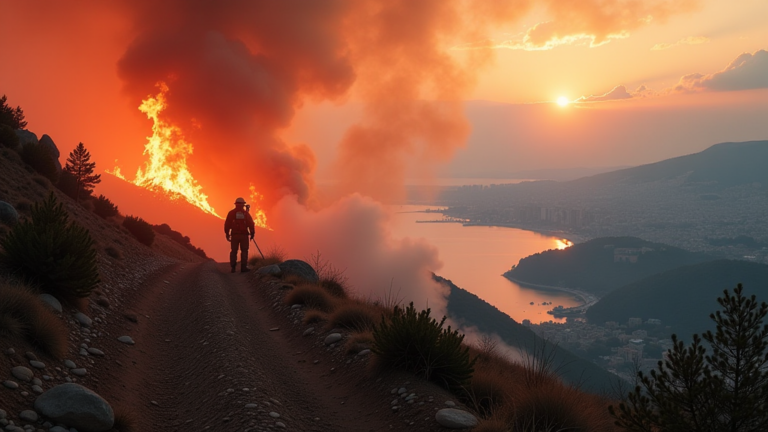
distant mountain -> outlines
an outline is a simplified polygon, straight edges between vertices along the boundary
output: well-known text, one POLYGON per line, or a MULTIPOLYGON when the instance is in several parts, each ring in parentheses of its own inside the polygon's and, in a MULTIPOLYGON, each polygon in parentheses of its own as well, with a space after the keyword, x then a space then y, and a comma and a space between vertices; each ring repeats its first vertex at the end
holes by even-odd
POLYGON ((759 183, 763 186, 768 186, 768 170, 765 165, 768 161, 768 141, 749 141, 747 142, 729 142, 714 145, 699 153, 669 159, 654 163, 573 180, 569 183, 582 186, 590 184, 620 184, 645 183, 663 180, 669 180, 684 177, 686 183, 703 183, 721 187, 728 187, 746 184, 759 183))
POLYGON ((693 333, 702 333, 707 330, 714 330, 714 325, 709 318, 710 314, 720 309, 716 300, 725 289, 731 290, 739 283, 743 284, 748 295, 755 294, 760 301, 768 301, 768 265, 739 261, 720 260, 682 267, 649 277, 617 289, 604 297, 588 310, 586 315, 590 323, 603 323, 607 321, 625 322, 631 317, 661 319, 662 325, 669 326, 682 338, 689 340, 693 333))
POLYGON ((707 261, 712 259, 704 254, 694 253, 660 243, 654 243, 633 237, 604 237, 577 244, 563 250, 549 250, 523 258, 514 268, 503 275, 517 283, 567 287, 601 295, 648 276, 678 267, 707 261))
POLYGON ((537 352, 546 346, 546 354, 553 353, 553 366, 563 380, 584 390, 595 393, 606 394, 616 389, 618 384, 621 380, 616 376, 601 368, 593 363, 551 343, 547 343, 528 328, 518 323, 495 307, 469 292, 455 285, 451 281, 438 276, 434 276, 435 280, 449 287, 450 291, 447 308, 448 314, 455 320, 463 324, 476 327, 479 331, 489 334, 496 334, 508 345, 522 349, 529 353, 537 352))

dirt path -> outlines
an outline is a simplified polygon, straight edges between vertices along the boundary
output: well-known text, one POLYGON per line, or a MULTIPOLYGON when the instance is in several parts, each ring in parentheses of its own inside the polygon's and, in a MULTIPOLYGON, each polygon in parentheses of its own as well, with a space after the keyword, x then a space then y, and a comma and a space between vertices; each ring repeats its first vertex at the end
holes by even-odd
MULTIPOLYGON (((211 430, 215 431, 272 430, 281 429, 307 431, 368 431, 391 430, 393 424, 403 426, 390 409, 388 383, 369 384, 361 365, 355 370, 338 370, 330 352, 300 335, 303 329, 295 327, 282 309, 274 307, 265 283, 258 285, 251 275, 229 273, 227 265, 206 262, 201 264, 180 264, 169 267, 144 288, 145 294, 135 307, 140 317, 139 332, 134 334, 136 343, 121 363, 120 381, 122 405, 129 407, 140 431, 163 430, 172 431, 211 430)), ((431 408, 426 407, 421 424, 412 424, 409 430, 434 430, 431 408)))

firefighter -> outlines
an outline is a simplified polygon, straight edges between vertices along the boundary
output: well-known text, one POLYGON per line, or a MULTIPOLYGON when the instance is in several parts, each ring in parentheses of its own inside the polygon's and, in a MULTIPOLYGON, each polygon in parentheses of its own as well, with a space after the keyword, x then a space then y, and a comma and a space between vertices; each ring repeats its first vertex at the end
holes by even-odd
POLYGON ((227 241, 231 242, 230 262, 232 274, 236 272, 237 256, 238 247, 241 252, 241 272, 248 272, 247 264, 248 260, 249 239, 253 240, 255 232, 255 224, 249 212, 244 208, 246 202, 242 197, 238 197, 235 202, 235 208, 228 213, 225 222, 224 229, 227 241))

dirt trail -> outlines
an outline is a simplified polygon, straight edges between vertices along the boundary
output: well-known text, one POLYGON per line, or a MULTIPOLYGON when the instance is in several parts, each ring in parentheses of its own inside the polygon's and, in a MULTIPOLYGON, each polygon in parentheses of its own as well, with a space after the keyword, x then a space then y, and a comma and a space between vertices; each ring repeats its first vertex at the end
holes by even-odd
POLYGON ((312 359, 323 358, 324 349, 315 347, 293 329, 287 316, 273 308, 266 290, 258 286, 244 274, 230 274, 226 265, 207 262, 199 264, 180 264, 169 267, 142 289, 146 293, 134 308, 140 315, 139 333, 134 333, 136 344, 122 363, 120 398, 133 413, 140 431, 165 430, 172 431, 211 430, 215 431, 274 430, 284 424, 287 430, 314 431, 367 431, 390 430, 393 418, 381 389, 373 390, 357 372, 356 384, 348 379, 338 382, 342 374, 335 374, 325 358, 319 368, 312 359), (272 417, 269 413, 278 413, 280 417, 272 417))

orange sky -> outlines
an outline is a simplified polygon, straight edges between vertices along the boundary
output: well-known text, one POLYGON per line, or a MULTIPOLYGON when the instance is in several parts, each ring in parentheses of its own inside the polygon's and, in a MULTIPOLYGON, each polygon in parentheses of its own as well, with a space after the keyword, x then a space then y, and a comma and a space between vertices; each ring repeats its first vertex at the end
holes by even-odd
POLYGON ((3 22, 0 28, 0 92, 25 110, 29 131, 52 136, 64 156, 82 140, 102 170, 119 165, 129 180, 145 160, 142 153, 153 124, 137 109, 141 99, 156 92, 152 85, 158 80, 172 80, 169 118, 179 123, 195 149, 187 163, 219 214, 229 207, 233 196, 246 195, 249 180, 257 184, 272 202, 286 193, 297 193, 311 204, 313 181, 342 180, 344 193, 358 191, 380 198, 397 198, 402 180, 422 174, 479 176, 531 169, 633 165, 698 151, 718 142, 768 138, 768 25, 768 4, 763 0, 742 0, 736 6, 717 0, 589 1, 571 2, 560 0, 502 2, 394 1, 388 3, 331 1, 307 7, 287 1, 276 7, 234 1, 230 11, 202 11, 204 2, 165 2, 155 11, 153 2, 25 1, 0 0, 3 22), (560 97, 613 99, 558 107, 551 102, 560 97), (245 108, 227 111, 230 99, 245 108), (255 76, 231 78, 244 69, 255 76), (167 26, 173 34, 158 35, 167 26), (161 44, 179 44, 164 51, 161 44), (204 60, 210 65, 191 70, 204 60), (236 87, 242 82, 256 87, 236 87))

